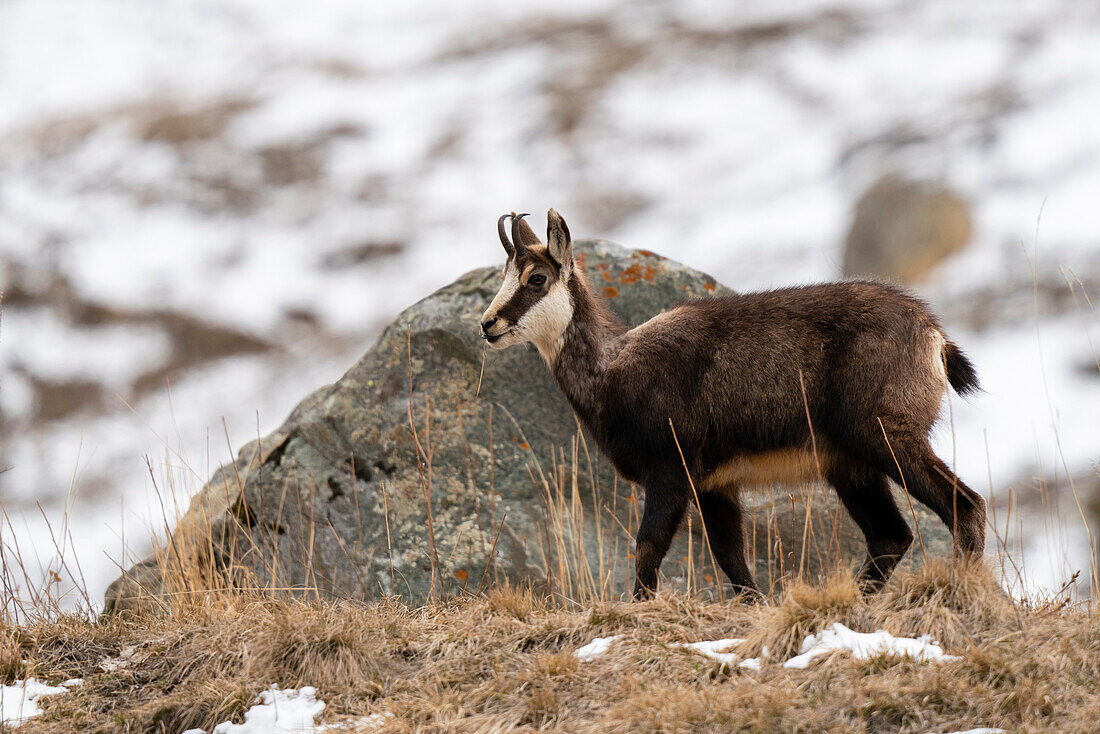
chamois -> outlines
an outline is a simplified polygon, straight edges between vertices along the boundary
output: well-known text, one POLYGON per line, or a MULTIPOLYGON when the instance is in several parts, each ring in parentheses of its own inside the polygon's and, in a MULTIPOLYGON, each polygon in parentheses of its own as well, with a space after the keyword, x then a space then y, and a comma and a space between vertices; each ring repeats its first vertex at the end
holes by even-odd
POLYGON ((749 599, 759 594, 746 560, 739 491, 750 486, 827 480, 865 536, 868 553, 857 578, 865 594, 879 591, 914 540, 911 529, 892 498, 888 478, 936 513, 952 532, 957 557, 979 558, 985 546, 985 508, 983 498, 960 481, 927 442, 948 384, 961 396, 979 388, 974 366, 949 339, 922 301, 896 288, 875 282, 849 281, 691 300, 628 330, 596 294, 574 259, 569 229, 561 216, 550 208, 545 245, 519 214, 504 214, 496 225, 507 256, 502 287, 482 316, 481 337, 494 348, 533 342, 577 415, 621 476, 644 487, 644 509, 636 539, 635 599, 655 593, 659 567, 695 490, 715 559, 734 586, 749 599), (511 218, 511 242, 504 228, 511 218))

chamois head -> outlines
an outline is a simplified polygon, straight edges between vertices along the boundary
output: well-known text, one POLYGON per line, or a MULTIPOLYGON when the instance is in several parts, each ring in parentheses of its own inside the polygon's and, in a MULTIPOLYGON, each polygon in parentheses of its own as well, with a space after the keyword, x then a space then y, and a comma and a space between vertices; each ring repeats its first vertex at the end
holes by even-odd
POLYGON ((501 349, 513 344, 533 342, 547 360, 552 360, 557 354, 561 339, 573 316, 573 308, 568 285, 574 271, 572 243, 566 222, 553 208, 547 214, 547 244, 542 244, 535 233, 523 219, 527 214, 505 214, 498 219, 498 233, 508 257, 504 271, 502 286, 483 316, 480 336, 494 348, 501 349), (507 236, 505 225, 506 219, 511 219, 511 241, 507 236))

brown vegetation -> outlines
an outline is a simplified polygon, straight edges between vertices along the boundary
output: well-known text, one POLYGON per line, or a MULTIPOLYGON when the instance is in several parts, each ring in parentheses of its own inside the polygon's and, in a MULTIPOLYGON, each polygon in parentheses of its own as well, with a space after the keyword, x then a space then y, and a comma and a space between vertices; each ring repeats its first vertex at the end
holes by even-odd
POLYGON ((6 625, 0 638, 0 671, 5 681, 32 676, 52 681, 84 677, 70 694, 41 699, 46 713, 20 727, 25 732, 96 731, 180 731, 240 718, 256 695, 273 683, 288 687, 314 685, 326 703, 323 722, 351 721, 368 713, 391 713, 376 731, 479 731, 537 730, 571 732, 804 731, 947 731, 994 725, 1012 731, 1089 731, 1100 713, 1100 627, 1088 611, 1056 603, 1013 603, 983 567, 961 572, 945 564, 931 564, 922 571, 900 573, 879 597, 865 603, 848 575, 839 572, 812 585, 793 581, 771 604, 750 606, 665 593, 646 603, 598 602, 585 608, 506 587, 413 609, 393 600, 362 604, 286 600, 274 592, 242 591, 181 595, 160 614, 97 619, 85 614, 63 614, 21 626, 6 625), (840 653, 802 670, 787 670, 780 663, 809 635, 836 620, 865 631, 884 629, 900 635, 933 634, 958 661, 933 664, 882 658, 862 662, 840 653), (766 645, 772 653, 759 672, 731 667, 679 647, 676 643, 744 636, 746 656, 766 645), (595 637, 623 635, 605 655, 589 662, 579 661, 572 652, 595 637))

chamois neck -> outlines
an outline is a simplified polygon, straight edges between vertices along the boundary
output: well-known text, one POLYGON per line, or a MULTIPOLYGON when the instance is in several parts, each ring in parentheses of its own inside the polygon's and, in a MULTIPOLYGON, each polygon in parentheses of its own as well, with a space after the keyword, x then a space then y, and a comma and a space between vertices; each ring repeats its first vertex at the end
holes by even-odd
POLYGON ((561 337, 557 354, 547 360, 556 381, 582 419, 587 420, 595 409, 595 393, 608 364, 621 347, 621 337, 627 330, 607 305, 605 301, 594 292, 582 269, 576 266, 569 282, 569 292, 573 313, 569 324, 561 337))

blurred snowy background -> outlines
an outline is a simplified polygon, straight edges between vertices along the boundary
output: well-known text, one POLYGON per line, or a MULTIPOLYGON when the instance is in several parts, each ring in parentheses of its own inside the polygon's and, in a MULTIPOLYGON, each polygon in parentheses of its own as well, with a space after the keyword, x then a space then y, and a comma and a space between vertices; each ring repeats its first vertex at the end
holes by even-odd
POLYGON ((274 3, 257 0, 0 0, 0 497, 7 515, 0 536, 36 570, 57 566, 46 517, 70 558, 78 558, 92 597, 148 547, 148 537, 203 481, 243 443, 274 428, 307 392, 340 376, 398 311, 473 267, 502 262, 494 219, 505 210, 562 210, 576 236, 597 236, 674 257, 739 290, 838 277, 855 202, 872 183, 889 172, 948 186, 967 204, 972 230, 969 244, 916 284, 979 367, 987 392, 968 403, 952 402, 954 430, 942 430, 937 448, 972 486, 998 496, 998 521, 1035 587, 1057 588, 1076 570, 1089 571, 1089 541, 1082 514, 1095 526, 1100 448, 1100 315, 1084 298, 1100 294, 1100 5, 1072 0, 715 2, 595 0, 362 3, 350 0, 274 3))

